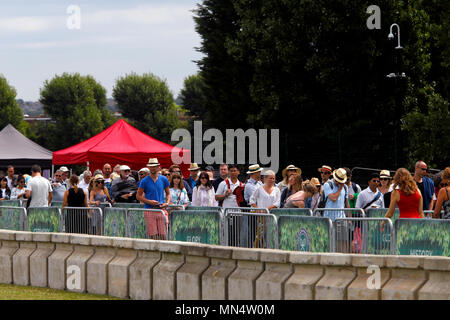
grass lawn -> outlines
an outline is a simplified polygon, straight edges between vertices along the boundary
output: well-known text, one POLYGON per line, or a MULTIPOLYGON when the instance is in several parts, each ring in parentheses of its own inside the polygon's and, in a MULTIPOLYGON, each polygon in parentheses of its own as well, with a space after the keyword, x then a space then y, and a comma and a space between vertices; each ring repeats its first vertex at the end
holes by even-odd
POLYGON ((105 295, 99 295, 79 293, 69 292, 70 291, 57 290, 46 288, 42 288, 26 286, 12 285, 0 284, 0 300, 119 300, 121 299, 105 295))

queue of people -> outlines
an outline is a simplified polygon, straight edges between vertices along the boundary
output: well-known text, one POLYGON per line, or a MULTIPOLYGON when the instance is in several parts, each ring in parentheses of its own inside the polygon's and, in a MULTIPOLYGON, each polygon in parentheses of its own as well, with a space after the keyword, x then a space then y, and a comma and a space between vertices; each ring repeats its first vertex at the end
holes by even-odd
MULTIPOLYGON (((439 186, 435 188, 434 183, 427 175, 427 165, 422 160, 416 163, 413 176, 406 168, 399 168, 392 177, 389 170, 382 170, 378 173, 372 173, 367 181, 368 187, 362 190, 360 186, 352 181, 352 171, 348 168, 338 168, 333 170, 331 166, 324 165, 319 168, 320 178, 312 177, 308 180, 303 180, 301 168, 291 164, 282 170, 282 180, 277 184, 274 171, 265 171, 257 164, 249 166, 246 181, 239 181, 240 171, 236 165, 221 164, 219 168, 219 176, 214 180, 213 168, 209 167, 203 170, 195 162, 189 166, 189 178, 183 178, 180 166, 175 164, 166 169, 161 167, 157 158, 150 158, 146 167, 134 172, 126 165, 116 165, 114 168, 108 163, 92 174, 88 169, 79 176, 73 175, 69 177, 69 169, 63 166, 56 171, 52 180, 42 177, 40 167, 36 165, 31 168, 31 175, 14 175, 14 166, 8 166, 7 176, 0 178, 0 200, 20 199, 29 201, 27 206, 48 206, 53 201, 63 202, 63 206, 98 206, 105 202, 142 203, 148 208, 165 209, 168 205, 187 206, 219 206, 223 208, 237 207, 278 208, 309 208, 313 211, 318 208, 359 208, 365 211, 371 208, 387 208, 386 217, 391 217, 397 207, 400 212, 400 217, 424 217, 424 210, 434 210, 433 218, 439 218, 441 210, 445 211, 445 217, 449 217, 450 197, 449 199, 450 167, 444 169, 439 186)), ((351 211, 325 210, 323 215, 332 219, 341 218, 351 215, 351 211)))

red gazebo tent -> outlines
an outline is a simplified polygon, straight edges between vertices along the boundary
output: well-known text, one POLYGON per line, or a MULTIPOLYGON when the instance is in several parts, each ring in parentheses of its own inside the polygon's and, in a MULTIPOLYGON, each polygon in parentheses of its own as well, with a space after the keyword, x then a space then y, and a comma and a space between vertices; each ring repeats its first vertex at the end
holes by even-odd
MULTIPOLYGON (((139 170, 147 165, 149 158, 158 158, 162 168, 168 168, 173 164, 172 159, 172 152, 177 152, 181 158, 184 154, 190 160, 190 150, 177 148, 146 135, 123 120, 119 120, 113 125, 102 132, 83 142, 68 148, 54 152, 52 161, 53 165, 69 165, 73 164, 84 165, 88 165, 91 171, 98 169, 102 169, 104 164, 109 163, 113 167, 117 164, 130 166, 131 170, 139 170)), ((180 166, 185 177, 189 175, 189 164, 181 164, 180 166)))

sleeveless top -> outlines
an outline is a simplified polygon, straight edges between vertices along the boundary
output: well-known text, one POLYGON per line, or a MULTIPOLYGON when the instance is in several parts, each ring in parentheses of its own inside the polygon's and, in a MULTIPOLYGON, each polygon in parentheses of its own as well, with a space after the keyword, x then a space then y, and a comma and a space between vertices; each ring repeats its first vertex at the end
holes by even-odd
POLYGON ((105 194, 96 193, 94 197, 94 201, 98 201, 98 200, 102 203, 106 202, 107 200, 107 195, 105 194))
POLYGON ((85 194, 83 190, 80 187, 76 193, 74 188, 71 188, 70 187, 68 196, 67 201, 69 207, 84 207, 85 194))
POLYGON ((399 218, 420 218, 419 212, 419 208, 420 200, 421 197, 418 188, 415 193, 411 195, 406 195, 403 191, 399 189, 400 196, 400 200, 398 203, 400 214, 399 218))

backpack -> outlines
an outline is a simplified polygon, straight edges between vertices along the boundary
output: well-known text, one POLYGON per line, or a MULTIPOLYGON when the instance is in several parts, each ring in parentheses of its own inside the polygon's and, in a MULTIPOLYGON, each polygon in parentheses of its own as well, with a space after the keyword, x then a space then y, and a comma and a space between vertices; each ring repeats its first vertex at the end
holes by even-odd
MULTIPOLYGON (((246 201, 244 197, 244 194, 245 184, 241 184, 243 183, 239 181, 240 185, 233 190, 233 193, 236 197, 236 201, 238 206, 241 207, 248 207, 248 203, 246 201)), ((225 180, 229 190, 230 188, 231 190, 229 179, 227 179, 225 180)))
MULTIPOLYGON (((325 195, 323 191, 322 194, 321 194, 318 206, 318 208, 325 208, 327 200, 328 197, 325 197, 325 195)), ((333 189, 333 182, 329 180, 327 182, 331 189, 333 189)), ((347 197, 348 189, 347 190, 347 185, 344 185, 345 193, 345 197, 347 197)))

